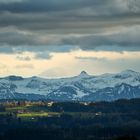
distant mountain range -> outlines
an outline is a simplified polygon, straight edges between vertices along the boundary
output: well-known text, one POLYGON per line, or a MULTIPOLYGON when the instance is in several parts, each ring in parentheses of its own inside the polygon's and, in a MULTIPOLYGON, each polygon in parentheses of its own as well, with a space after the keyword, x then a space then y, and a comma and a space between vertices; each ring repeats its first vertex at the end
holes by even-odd
POLYGON ((105 74, 97 76, 88 75, 85 71, 83 71, 77 76, 68 78, 52 79, 44 79, 36 76, 28 78, 24 78, 19 76, 7 76, 9 77, 0 78, 0 99, 17 99, 38 100, 42 100, 49 99, 47 100, 66 101, 110 101, 120 99, 140 98, 140 73, 131 70, 127 70, 116 74, 105 74))

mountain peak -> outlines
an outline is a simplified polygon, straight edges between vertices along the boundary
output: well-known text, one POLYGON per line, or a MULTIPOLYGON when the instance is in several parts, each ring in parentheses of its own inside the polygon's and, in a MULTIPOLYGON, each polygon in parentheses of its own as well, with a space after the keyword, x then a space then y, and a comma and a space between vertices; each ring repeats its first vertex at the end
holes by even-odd
POLYGON ((128 69, 123 71, 122 70, 121 74, 131 74, 129 75, 133 74, 135 74, 139 73, 132 70, 128 69))
POLYGON ((127 73, 131 72, 130 73, 136 72, 130 69, 127 69, 121 72, 129 72, 127 73))
POLYGON ((80 75, 78 75, 84 77, 82 76, 86 77, 84 76, 89 76, 86 71, 81 71, 80 75))
POLYGON ((5 78, 11 81, 17 81, 25 79, 24 78, 20 76, 11 75, 5 78))

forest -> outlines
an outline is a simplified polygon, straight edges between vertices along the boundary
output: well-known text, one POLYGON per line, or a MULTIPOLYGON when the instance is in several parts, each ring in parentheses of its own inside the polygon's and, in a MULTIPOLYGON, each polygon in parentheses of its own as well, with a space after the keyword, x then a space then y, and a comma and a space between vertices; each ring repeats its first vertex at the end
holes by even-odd
POLYGON ((26 140, 30 139, 37 140, 93 140, 140 140, 140 99, 134 99, 128 100, 122 99, 117 101, 109 102, 64 102, 42 101, 37 101, 15 100, 0 100, 0 140, 26 140))

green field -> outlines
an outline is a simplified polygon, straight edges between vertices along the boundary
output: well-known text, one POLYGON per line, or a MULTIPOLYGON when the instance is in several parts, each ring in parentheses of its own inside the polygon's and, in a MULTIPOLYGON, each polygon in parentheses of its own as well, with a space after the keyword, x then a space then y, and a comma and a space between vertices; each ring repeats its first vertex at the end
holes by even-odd
POLYGON ((6 115, 8 113, 6 112, 0 112, 0 115, 6 115))
POLYGON ((16 113, 16 116, 20 118, 26 119, 30 119, 29 120, 33 118, 42 117, 47 117, 54 116, 52 117, 58 116, 64 114, 69 115, 75 118, 79 118, 79 117, 84 119, 85 118, 94 118, 96 116, 95 113, 83 112, 65 112, 61 113, 59 112, 55 112, 49 111, 47 107, 45 106, 32 106, 27 105, 25 106, 9 107, 6 108, 5 112, 0 112, 0 115, 4 115, 12 113, 16 113))
POLYGON ((6 111, 9 112, 14 112, 20 110, 28 110, 29 106, 18 106, 16 107, 10 107, 6 108, 6 111))
POLYGON ((49 114, 45 112, 41 113, 37 112, 39 113, 33 112, 31 112, 29 113, 17 114, 17 117, 26 118, 39 117, 47 117, 48 115, 49 114))
POLYGON ((29 120, 33 118, 42 117, 44 117, 57 116, 61 113, 48 111, 47 107, 41 106, 30 106, 32 105, 28 106, 30 105, 26 106, 28 105, 24 106, 10 107, 7 107, 5 110, 5 112, 0 112, 0 115, 5 115, 13 113, 15 114, 16 112, 16 116, 20 118, 27 119, 25 120, 29 119, 29 120))

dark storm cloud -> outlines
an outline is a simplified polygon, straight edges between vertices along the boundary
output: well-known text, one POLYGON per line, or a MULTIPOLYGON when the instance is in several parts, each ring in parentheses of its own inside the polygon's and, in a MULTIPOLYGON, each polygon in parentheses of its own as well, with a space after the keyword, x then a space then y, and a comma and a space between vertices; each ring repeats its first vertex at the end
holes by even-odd
POLYGON ((25 44, 23 45, 38 45, 40 44, 38 39, 37 41, 36 38, 34 35, 25 34, 21 32, 15 31, 9 32, 5 31, 7 32, 2 31, 4 32, 0 32, 0 44, 3 45, 3 44, 7 45, 11 45, 16 46, 25 44))
MULTIPOLYGON (((4 27, 7 26, 15 26, 20 29, 37 30, 53 30, 61 28, 62 29, 68 30, 74 28, 90 28, 98 26, 98 25, 104 23, 104 25, 106 21, 114 21, 121 24, 125 24, 130 22, 130 24, 137 24, 137 22, 140 22, 138 17, 140 16, 140 1, 138 0, 83 0, 38 0, 21 0, 21 2, 14 2, 0 3, 0 26, 4 27), (125 22, 126 23, 124 23, 120 21, 125 19, 130 20, 125 22), (133 22, 131 20, 132 18, 133 22)), ((116 23, 115 26, 117 25, 116 23)))
POLYGON ((0 53, 16 53, 23 52, 27 51, 37 53, 36 58, 48 59, 52 58, 49 53, 54 52, 68 52, 76 49, 89 50, 94 50, 101 51, 99 50, 120 51, 140 51, 140 43, 139 39, 140 33, 140 0, 0 0, 0 53), (118 33, 113 32, 111 30, 116 28, 117 31, 118 29, 118 33), (108 31, 113 33, 108 34, 106 32, 108 31), (55 36, 50 36, 50 34, 55 34, 55 36), (63 34, 62 38, 59 34, 63 34), (68 35, 73 33, 73 36, 68 35), (77 34, 82 36, 76 36, 77 34))
POLYGON ((8 36, 9 35, 0 38, 1 40, 2 45, 0 47, 0 52, 3 53, 20 53, 28 51, 29 52, 33 52, 37 54, 35 59, 39 58, 44 59, 50 59, 51 57, 49 53, 54 52, 69 52, 76 49, 100 51, 116 51, 120 52, 125 51, 140 51, 140 38, 139 40, 140 32, 140 26, 135 26, 128 29, 129 28, 123 28, 115 32, 109 31, 108 32, 104 32, 104 34, 86 35, 82 35, 78 36, 74 35, 61 35, 63 36, 57 35, 53 36, 47 35, 42 38, 46 40, 42 40, 41 36, 36 35, 32 35, 24 33, 18 33, 12 36, 12 34, 8 36))
POLYGON ((99 50, 108 51, 140 51, 140 38, 139 40, 140 32, 140 26, 134 26, 134 27, 122 29, 119 31, 112 33, 103 34, 97 35, 89 35, 82 37, 74 37, 62 39, 60 43, 61 45, 64 44, 78 45, 80 49, 85 50, 92 50, 101 51, 99 50))
POLYGON ((86 17, 78 16, 77 18, 74 14, 72 17, 68 16, 56 15, 44 13, 38 14, 33 13, 27 14, 15 14, 9 13, 5 12, 7 13, 0 14, 0 27, 3 28, 12 26, 20 30, 36 31, 36 32, 41 31, 48 33, 58 34, 67 33, 88 33, 101 32, 105 29, 112 27, 124 26, 128 26, 139 25, 140 23, 140 19, 138 14, 132 14, 128 16, 124 15, 118 16, 106 16, 108 17, 102 16, 84 16, 86 17))
POLYGON ((98 0, 85 0, 87 1, 83 0, 52 0, 22 0, 21 2, 17 2, 15 1, 7 3, 1 3, 0 8, 1 11, 19 12, 41 12, 48 11, 46 12, 55 11, 61 11, 75 9, 84 7, 93 6, 95 5, 95 7, 98 6, 102 5, 106 5, 106 2, 108 5, 108 3, 112 3, 112 0, 107 0, 107 2, 106 1, 98 0))
POLYGON ((8 2, 9 1, 5 2, 2 1, 4 0, 0 1, 0 11, 6 11, 18 13, 31 12, 49 12, 62 11, 75 10, 83 8, 88 8, 93 11, 97 11, 97 14, 116 14, 128 12, 132 11, 135 12, 139 11, 140 1, 138 0, 85 0, 58 0, 24 0, 8 2))

